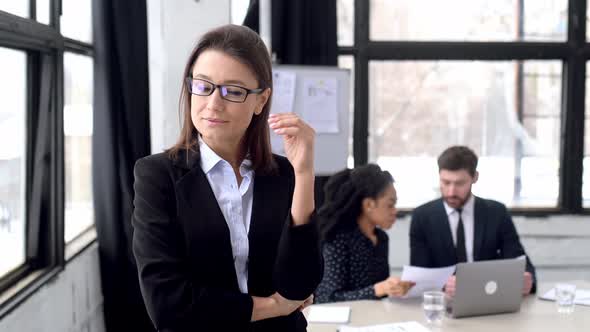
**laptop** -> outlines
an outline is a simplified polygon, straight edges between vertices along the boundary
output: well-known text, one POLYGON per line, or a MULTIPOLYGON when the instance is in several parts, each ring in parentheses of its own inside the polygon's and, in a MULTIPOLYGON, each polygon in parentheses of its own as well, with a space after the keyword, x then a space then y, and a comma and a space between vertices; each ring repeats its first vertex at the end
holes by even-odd
POLYGON ((450 304, 449 314, 455 318, 471 316, 505 313, 519 311, 522 299, 523 276, 527 259, 510 259, 483 261, 468 263, 461 263, 457 265, 456 274, 456 286, 455 295, 450 304))

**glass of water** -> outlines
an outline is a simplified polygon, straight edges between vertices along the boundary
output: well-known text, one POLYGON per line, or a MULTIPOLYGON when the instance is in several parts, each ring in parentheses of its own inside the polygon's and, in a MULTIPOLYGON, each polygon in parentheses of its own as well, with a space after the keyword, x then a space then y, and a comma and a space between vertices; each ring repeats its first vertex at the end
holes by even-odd
POLYGON ((576 290, 576 286, 572 284, 562 283, 558 283, 555 287, 555 292, 557 307, 557 311, 560 313, 572 313, 574 310, 574 302, 576 290))
POLYGON ((423 308, 426 320, 428 324, 435 325, 441 325, 445 310, 445 293, 438 291, 428 291, 423 293, 423 308))

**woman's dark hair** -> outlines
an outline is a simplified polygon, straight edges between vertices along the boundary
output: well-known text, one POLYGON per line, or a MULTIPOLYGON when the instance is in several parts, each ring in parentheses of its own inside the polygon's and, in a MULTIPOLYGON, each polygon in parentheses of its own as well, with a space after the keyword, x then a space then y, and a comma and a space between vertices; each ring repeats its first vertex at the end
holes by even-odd
POLYGON ((389 184, 393 183, 393 178, 388 171, 383 171, 378 165, 372 164, 368 164, 354 169, 346 169, 337 173, 330 178, 324 187, 325 202, 318 212, 320 232, 323 239, 329 241, 337 234, 343 231, 348 231, 358 227, 357 220, 362 211, 362 203, 363 199, 368 198, 377 199, 386 189, 389 184))
MULTIPOLYGON (((166 151, 172 160, 178 158, 180 150, 186 150, 198 154, 198 132, 191 121, 191 96, 186 85, 186 78, 192 76, 192 69, 197 59, 204 51, 211 50, 221 51, 247 66, 254 74, 258 84, 258 88, 272 88, 272 66, 268 51, 262 40, 256 32, 244 26, 232 25, 224 25, 208 32, 202 37, 191 53, 185 66, 182 79, 183 85, 180 96, 179 109, 180 115, 183 120, 180 136, 176 144, 166 151)), ((249 153, 249 157, 252 161, 252 169, 263 174, 273 172, 276 168, 272 155, 269 132, 267 122, 270 111, 272 95, 272 89, 271 94, 260 114, 254 115, 250 124, 245 133, 242 143, 242 154, 249 153)))

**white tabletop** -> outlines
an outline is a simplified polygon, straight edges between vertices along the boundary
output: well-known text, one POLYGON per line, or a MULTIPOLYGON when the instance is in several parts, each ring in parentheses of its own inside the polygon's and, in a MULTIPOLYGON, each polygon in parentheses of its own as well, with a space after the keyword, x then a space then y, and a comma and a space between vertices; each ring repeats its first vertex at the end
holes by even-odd
MULTIPOLYGON (((519 312, 513 313, 472 317, 454 319, 445 317, 442 326, 442 331, 476 331, 480 332, 517 331, 549 332, 564 331, 590 331, 590 307, 586 306, 576 305, 573 314, 561 314, 557 312, 555 302, 538 299, 536 295, 529 295, 524 298, 519 312)), ((390 300, 386 299, 379 301, 354 301, 324 304, 318 304, 311 306, 350 306, 351 312, 349 326, 361 326, 410 321, 416 321, 426 326, 420 299, 398 300, 390 300)), ((309 323, 307 330, 311 332, 335 332, 340 324, 309 323)), ((554 284, 541 284, 538 290, 538 294, 542 294, 551 288, 554 284)), ((579 288, 590 289, 590 282, 582 281, 573 281, 579 288)), ((304 312, 307 316, 309 308, 305 308, 304 312)))

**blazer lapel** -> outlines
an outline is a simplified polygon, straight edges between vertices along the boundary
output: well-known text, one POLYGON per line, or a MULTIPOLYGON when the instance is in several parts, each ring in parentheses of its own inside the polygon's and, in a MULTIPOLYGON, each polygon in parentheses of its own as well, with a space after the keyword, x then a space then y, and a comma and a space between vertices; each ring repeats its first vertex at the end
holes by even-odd
POLYGON ((263 175, 255 177, 253 192, 253 203, 248 236, 250 240, 250 249, 252 249, 253 237, 257 237, 257 233, 264 233, 270 231, 269 226, 264 223, 271 222, 276 225, 276 215, 285 216, 282 210, 287 209, 287 206, 277 206, 276 202, 290 202, 290 197, 287 197, 288 193, 284 188, 287 188, 286 178, 278 176, 268 176, 263 175))
POLYGON ((253 192, 253 202, 248 237, 249 241, 248 282, 249 293, 261 296, 270 296, 273 291, 273 267, 280 238, 290 205, 289 188, 286 178, 279 176, 255 176, 253 192))
POLYGON ((189 243, 189 247, 201 252, 193 253, 193 256, 202 257, 206 260, 211 258, 210 267, 219 271, 219 275, 223 275, 233 281, 235 288, 239 289, 235 272, 229 228, 205 174, 202 170, 198 161, 189 156, 186 163, 181 163, 187 168, 192 167, 176 184, 176 192, 178 196, 178 214, 184 222, 185 229, 193 243, 189 243), (204 256, 203 252, 213 253, 204 256))
POLYGON ((264 203, 269 203, 272 201, 268 195, 272 192, 272 188, 270 188, 271 183, 269 177, 265 176, 255 176, 253 192, 253 196, 252 209, 250 221, 250 226, 248 234, 250 239, 250 234, 254 234, 257 228, 260 221, 267 220, 266 216, 271 212, 272 207, 266 206, 265 209, 264 203))
POLYGON ((474 261, 478 261, 480 257, 480 253, 483 243, 484 238, 486 223, 487 225, 486 218, 485 208, 481 199, 475 196, 473 221, 474 223, 474 234, 473 255, 474 261))

